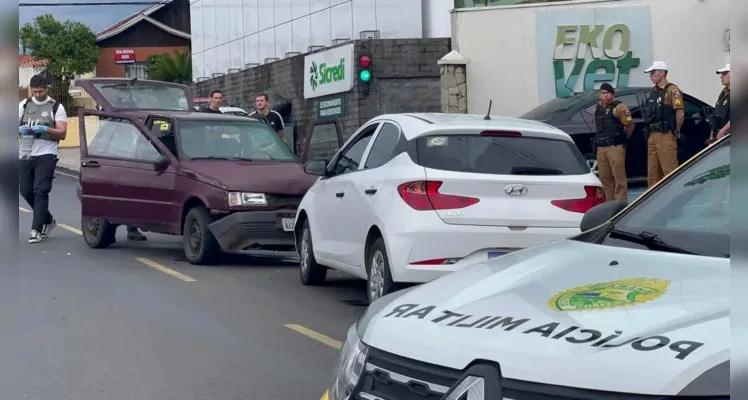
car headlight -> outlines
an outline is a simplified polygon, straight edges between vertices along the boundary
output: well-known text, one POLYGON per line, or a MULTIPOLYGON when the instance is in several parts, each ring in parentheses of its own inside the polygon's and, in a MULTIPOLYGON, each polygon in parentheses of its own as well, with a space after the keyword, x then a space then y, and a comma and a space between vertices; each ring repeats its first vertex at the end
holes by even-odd
POLYGON ((352 325, 348 331, 346 339, 341 352, 338 364, 336 368, 333 383, 330 389, 329 396, 329 400, 348 400, 360 378, 368 352, 368 348, 359 338, 355 325, 352 325))
POLYGON ((228 192, 228 203, 229 207, 242 206, 265 206, 268 204, 266 195, 262 193, 233 192, 232 192, 228 192))

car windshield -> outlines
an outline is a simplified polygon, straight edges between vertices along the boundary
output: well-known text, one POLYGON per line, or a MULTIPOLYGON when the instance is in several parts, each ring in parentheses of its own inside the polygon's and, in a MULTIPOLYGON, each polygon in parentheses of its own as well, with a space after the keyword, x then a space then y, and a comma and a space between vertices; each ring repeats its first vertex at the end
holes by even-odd
POLYGON ((181 122, 179 132, 179 148, 182 159, 241 159, 257 161, 296 161, 296 157, 289 148, 268 125, 250 120, 246 122, 240 121, 196 120, 186 120, 181 122))
POLYGON ((629 247, 658 249, 716 257, 730 257, 730 147, 728 139, 682 171, 644 198, 620 218, 610 230, 615 231, 603 242, 606 244, 629 247), (631 244, 639 241, 639 245, 631 244))
POLYGON ((190 111, 188 99, 184 90, 178 87, 168 86, 146 82, 118 83, 103 83, 93 83, 94 88, 110 103, 112 107, 120 109, 151 109, 185 111, 190 111))

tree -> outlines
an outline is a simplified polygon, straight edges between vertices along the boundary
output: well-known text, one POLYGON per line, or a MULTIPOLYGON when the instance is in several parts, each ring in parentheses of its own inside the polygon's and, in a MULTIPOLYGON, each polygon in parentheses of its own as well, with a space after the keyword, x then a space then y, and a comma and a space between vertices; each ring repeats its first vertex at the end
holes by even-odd
POLYGON ((34 57, 38 59, 46 59, 48 63, 48 71, 57 78, 69 82, 77 76, 95 71, 99 55, 99 50, 96 44, 96 37, 89 27, 81 23, 68 20, 61 22, 57 21, 51 14, 45 14, 36 18, 33 23, 27 23, 20 30, 19 34, 22 44, 30 53, 34 57))
POLYGON ((149 79, 182 84, 188 84, 192 82, 192 67, 190 54, 187 52, 176 51, 172 54, 166 53, 149 57, 147 65, 147 73, 149 79))

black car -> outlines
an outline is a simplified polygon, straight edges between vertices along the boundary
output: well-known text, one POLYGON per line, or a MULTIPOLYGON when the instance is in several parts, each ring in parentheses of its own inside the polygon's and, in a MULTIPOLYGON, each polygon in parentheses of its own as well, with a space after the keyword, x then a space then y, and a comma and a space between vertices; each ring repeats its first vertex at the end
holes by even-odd
MULTIPOLYGON (((598 99, 598 91, 588 91, 565 97, 560 97, 549 101, 524 114, 521 118, 543 122, 561 129, 571 136, 592 168, 596 170, 596 158, 591 145, 591 140, 594 134, 594 114, 598 99)), ((635 130, 627 145, 626 167, 629 180, 638 181, 647 178, 647 142, 644 132, 644 117, 641 109, 650 91, 650 87, 634 87, 616 89, 616 99, 627 105, 631 112, 635 123, 635 130)), ((682 138, 679 144, 678 156, 680 163, 684 162, 704 148, 710 133, 710 129, 706 117, 713 111, 713 107, 694 97, 684 93, 685 122, 682 128, 682 138)))

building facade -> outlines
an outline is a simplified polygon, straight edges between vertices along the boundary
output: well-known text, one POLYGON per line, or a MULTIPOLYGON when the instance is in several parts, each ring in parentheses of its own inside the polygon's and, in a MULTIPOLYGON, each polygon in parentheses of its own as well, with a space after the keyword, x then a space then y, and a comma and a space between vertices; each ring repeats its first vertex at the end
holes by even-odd
POLYGON ((449 10, 454 7, 454 0, 190 0, 192 45, 193 79, 203 80, 316 50, 352 40, 364 38, 383 39, 409 39, 450 37, 449 10))

